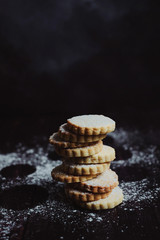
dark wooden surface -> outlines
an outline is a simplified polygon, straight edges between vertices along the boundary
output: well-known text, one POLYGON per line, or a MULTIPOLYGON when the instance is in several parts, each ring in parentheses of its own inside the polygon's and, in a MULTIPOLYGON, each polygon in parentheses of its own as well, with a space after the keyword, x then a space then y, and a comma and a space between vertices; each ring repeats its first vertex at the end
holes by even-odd
POLYGON ((1 235, 0 239, 24 240, 59 239, 159 239, 160 229, 160 178, 159 174, 160 166, 159 162, 160 154, 160 149, 159 130, 128 128, 119 128, 107 138, 104 142, 116 148, 117 158, 110 167, 115 170, 119 176, 121 186, 124 193, 124 202, 119 206, 111 210, 100 211, 96 212, 81 209, 68 202, 64 194, 63 185, 52 181, 50 174, 52 168, 58 164, 57 159, 59 159, 50 146, 48 146, 48 138, 49 134, 56 130, 61 123, 55 118, 16 119, 3 119, 1 122, 0 159, 0 176, 1 190, 0 195, 1 219, 0 223, 1 235))

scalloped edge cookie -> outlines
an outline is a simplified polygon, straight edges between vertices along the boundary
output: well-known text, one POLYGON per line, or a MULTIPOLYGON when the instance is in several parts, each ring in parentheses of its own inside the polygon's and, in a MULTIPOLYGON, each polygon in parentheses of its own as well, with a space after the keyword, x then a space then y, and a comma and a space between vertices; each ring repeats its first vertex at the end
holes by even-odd
POLYGON ((94 142, 104 139, 106 136, 106 134, 98 135, 87 136, 83 135, 78 135, 69 131, 67 127, 67 123, 63 124, 59 127, 58 134, 62 140, 63 139, 65 141, 70 142, 74 142, 83 143, 90 142, 94 142))
POLYGON ((101 151, 103 147, 103 144, 101 140, 100 141, 93 143, 89 146, 87 146, 79 148, 69 148, 63 149, 65 148, 59 148, 55 146, 55 150, 60 156, 67 157, 85 157, 96 154, 97 153, 101 151))
POLYGON ((64 162, 63 164, 63 168, 64 172, 69 173, 67 174, 80 175, 92 175, 99 174, 105 171, 105 170, 109 169, 110 165, 110 163, 95 164, 85 165, 77 165, 75 164, 71 165, 64 162))
POLYGON ((99 200, 100 199, 107 198, 105 197, 109 196, 110 192, 106 193, 98 194, 97 192, 97 194, 86 192, 82 192, 82 191, 71 188, 67 185, 66 187, 65 185, 65 192, 68 198, 69 197, 71 199, 78 201, 84 202, 95 201, 99 200))
POLYGON ((75 187, 75 188, 80 189, 83 191, 87 191, 95 193, 103 193, 111 191, 113 188, 117 187, 119 183, 118 181, 118 177, 116 173, 110 169, 109 169, 104 172, 100 174, 94 179, 93 179, 86 181, 78 183, 75 187))
POLYGON ((56 132, 52 134, 49 139, 49 142, 53 145, 57 147, 66 148, 75 148, 87 146, 91 145, 93 143, 80 143, 68 142, 63 140, 59 137, 58 132, 56 132))
POLYGON ((95 201, 90 202, 86 202, 76 201, 76 204, 82 207, 83 208, 89 209, 92 210, 97 210, 110 209, 115 207, 121 203, 122 203, 123 199, 123 194, 122 189, 118 188, 120 187, 115 187, 117 188, 114 188, 110 194, 106 198, 95 201))
POLYGON ((110 118, 103 115, 89 114, 91 115, 86 115, 76 116, 69 119, 67 119, 67 126, 69 130, 77 134, 82 135, 95 135, 106 134, 115 130, 115 121, 114 121, 110 118))
POLYGON ((79 182, 84 181, 95 178, 97 175, 80 176, 70 175, 66 174, 63 170, 63 169, 62 165, 60 165, 56 167, 51 171, 51 175, 54 180, 67 183, 75 183, 79 182))
POLYGON ((72 158, 64 158, 64 159, 67 163, 74 164, 72 163, 79 164, 89 164, 104 163, 113 161, 115 158, 115 152, 114 148, 111 147, 106 145, 103 145, 103 146, 102 150, 98 153, 94 155, 86 157, 72 158))

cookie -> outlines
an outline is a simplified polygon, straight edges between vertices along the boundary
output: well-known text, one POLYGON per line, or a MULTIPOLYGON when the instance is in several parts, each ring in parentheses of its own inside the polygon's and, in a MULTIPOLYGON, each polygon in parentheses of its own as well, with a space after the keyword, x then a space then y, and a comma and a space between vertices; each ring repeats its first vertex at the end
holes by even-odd
POLYGON ((49 141, 50 143, 57 147, 64 148, 74 148, 88 146, 92 144, 93 143, 78 143, 68 142, 63 140, 59 137, 58 133, 54 133, 50 136, 49 141))
POLYGON ((109 196, 110 192, 106 193, 98 194, 97 192, 97 194, 86 192, 82 192, 82 191, 71 188, 68 186, 65 187, 65 192, 67 196, 68 197, 73 200, 79 201, 83 202, 94 201, 105 198, 108 196, 109 196))
POLYGON ((61 136, 59 137, 65 141, 70 142, 74 142, 83 143, 90 142, 94 142, 104 139, 106 136, 106 134, 100 135, 96 135, 88 136, 78 135, 68 130, 67 125, 66 123, 62 125, 59 128, 58 135, 61 136))
POLYGON ((84 181, 95 178, 97 175, 80 176, 70 175, 69 175, 65 173, 64 172, 61 164, 60 166, 58 166, 52 170, 51 175, 53 179, 61 182, 72 183, 74 183, 84 181))
POLYGON ((91 180, 85 181, 77 184, 76 187, 76 188, 80 189, 84 191, 87 191, 95 193, 103 193, 111 191, 113 188, 117 187, 119 183, 118 181, 118 177, 116 173, 110 169, 107 170, 99 175, 95 178, 91 180))
POLYGON ((103 144, 101 140, 100 141, 92 143, 92 144, 89 145, 91 146, 87 146, 79 148, 65 148, 67 149, 56 147, 55 145, 55 150, 60 156, 67 157, 85 157, 96 154, 97 153, 101 151, 103 147, 103 144))
POLYGON ((64 172, 69 173, 67 174, 80 175, 92 175, 99 174, 103 172, 107 169, 109 169, 110 165, 109 163, 96 164, 82 165, 84 164, 80 165, 73 164, 71 165, 64 162, 63 165, 64 172))
POLYGON ((106 198, 95 201, 89 202, 76 201, 76 204, 84 208, 92 210, 99 210, 106 209, 110 209, 115 207, 121 203, 122 203, 123 199, 123 194, 122 190, 118 187, 117 187, 112 190, 112 191, 106 198))
POLYGON ((72 158, 65 158, 65 160, 66 162, 71 164, 75 163, 76 164, 89 164, 104 163, 113 161, 115 158, 115 151, 112 147, 105 145, 104 144, 102 150, 98 153, 94 155, 86 157, 72 158))
POLYGON ((73 117, 67 120, 67 126, 69 130, 77 134, 82 135, 95 135, 106 134, 110 132, 114 131, 115 127, 115 121, 112 120, 112 119, 102 115, 83 115, 79 116, 73 117))

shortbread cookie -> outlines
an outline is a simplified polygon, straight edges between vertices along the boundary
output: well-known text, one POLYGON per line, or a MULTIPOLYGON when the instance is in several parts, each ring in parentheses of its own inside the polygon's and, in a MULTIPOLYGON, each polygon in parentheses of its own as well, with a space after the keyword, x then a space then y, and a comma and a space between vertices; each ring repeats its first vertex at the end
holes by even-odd
POLYGON ((65 192, 68 197, 74 200, 79 201, 86 202, 90 201, 94 201, 105 198, 108 196, 109 196, 110 192, 106 193, 98 194, 97 192, 96 194, 87 192, 82 192, 82 191, 71 188, 68 186, 65 187, 65 192))
POLYGON ((49 141, 50 143, 57 147, 64 148, 74 148, 88 146, 92 145, 92 143, 78 143, 68 142, 63 140, 59 137, 58 133, 53 133, 51 137, 50 135, 49 141))
POLYGON ((85 136, 81 135, 77 135, 68 130, 67 125, 66 123, 62 125, 59 128, 58 135, 61 136, 59 137, 65 141, 70 142, 74 142, 83 143, 90 142, 94 142, 104 139, 106 136, 106 134, 100 135, 85 136))
POLYGON ((81 164, 89 164, 104 163, 113 161, 115 158, 115 151, 112 147, 105 145, 104 144, 102 150, 98 153, 94 155, 86 157, 72 158, 66 158, 64 159, 67 163, 74 164, 72 163, 81 164))
POLYGON ((119 183, 118 181, 118 177, 116 173, 110 169, 106 170, 106 171, 99 175, 94 179, 82 182, 83 183, 78 183, 75 187, 84 191, 87 191, 95 193, 103 193, 111 191, 113 188, 117 187, 119 183))
POLYGON ((103 172, 107 169, 109 169, 110 165, 109 163, 95 164, 85 165, 81 164, 83 165, 73 164, 71 165, 64 162, 63 165, 64 172, 69 173, 67 174, 80 175, 92 175, 99 174, 103 172))
POLYGON ((123 194, 122 190, 118 187, 117 187, 112 190, 112 191, 106 198, 95 201, 89 202, 76 201, 77 205, 78 205, 84 208, 88 209, 95 210, 110 209, 115 207, 121 203, 122 203, 123 199, 123 194))
POLYGON ((63 170, 62 165, 58 166, 52 170, 51 175, 53 179, 61 182, 71 183, 75 183, 84 181, 95 178, 97 175, 80 176, 70 175, 66 174, 63 170))
POLYGON ((93 143, 89 146, 87 146, 79 148, 65 148, 67 149, 55 147, 55 151, 61 156, 66 157, 85 157, 96 154, 97 153, 101 151, 103 147, 103 144, 101 140, 100 141, 93 143))
POLYGON ((115 121, 112 120, 112 119, 102 115, 83 115, 79 116, 73 117, 67 120, 67 125, 68 129, 77 134, 84 135, 96 135, 105 134, 114 131, 115 127, 115 121))

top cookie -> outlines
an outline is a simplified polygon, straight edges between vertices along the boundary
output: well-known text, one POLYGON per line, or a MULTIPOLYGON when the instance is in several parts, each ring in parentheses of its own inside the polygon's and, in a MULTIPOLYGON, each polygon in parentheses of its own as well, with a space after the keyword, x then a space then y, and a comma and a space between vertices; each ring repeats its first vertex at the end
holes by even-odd
POLYGON ((114 131, 115 127, 115 121, 105 116, 101 115, 83 115, 79 116, 73 117, 67 120, 67 125, 68 129, 77 134, 84 135, 96 135, 105 134, 114 131))

